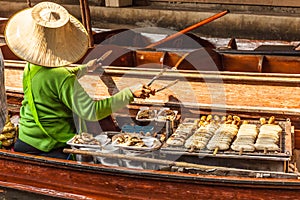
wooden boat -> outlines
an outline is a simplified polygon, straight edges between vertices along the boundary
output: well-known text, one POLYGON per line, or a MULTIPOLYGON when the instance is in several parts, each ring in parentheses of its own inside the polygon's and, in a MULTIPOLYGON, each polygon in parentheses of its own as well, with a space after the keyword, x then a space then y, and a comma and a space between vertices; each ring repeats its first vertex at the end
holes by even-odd
MULTIPOLYGON (((300 76, 296 74, 285 74, 207 71, 183 70, 168 70, 159 82, 153 84, 153 88, 164 85, 175 79, 180 79, 175 89, 170 88, 145 101, 136 101, 113 115, 120 127, 133 119, 141 107, 167 107, 178 110, 182 120, 189 118, 196 119, 201 115, 212 113, 238 115, 242 118, 256 120, 263 116, 268 117, 272 115, 278 120, 285 123, 285 134, 287 135, 283 155, 273 156, 269 154, 258 154, 253 157, 246 154, 228 154, 220 152, 215 155, 210 152, 195 153, 181 152, 182 156, 175 155, 165 150, 157 151, 169 156, 155 158, 154 161, 147 157, 147 161, 155 162, 165 166, 159 169, 134 169, 122 166, 109 166, 81 161, 68 161, 18 153, 7 150, 0 150, 1 168, 0 185, 3 190, 19 190, 52 197, 78 199, 172 199, 195 198, 221 198, 258 199, 297 198, 299 193, 300 185, 297 172, 289 171, 288 165, 300 162, 297 152, 300 147, 299 138, 299 90, 300 76), (255 95, 255 99, 249 98, 255 95), (226 91, 222 95, 221 91, 226 91), (154 192, 149 193, 149 189, 154 192)), ((88 92, 96 99, 108 96, 115 90, 120 89, 138 81, 147 82, 160 71, 160 69, 105 66, 105 72, 100 78, 98 73, 89 74, 82 79, 82 83, 88 92), (94 91, 94 84, 107 89, 94 91)), ((13 61, 5 60, 5 66, 7 95, 10 112, 17 114, 22 98, 21 76, 24 65, 24 61, 13 61)), ((70 153, 74 150, 77 155, 90 155, 101 156, 97 152, 69 149, 70 153)), ((96 132, 101 131, 98 125, 92 124, 91 129, 96 132)), ((120 159, 133 159, 126 157, 121 155, 120 159)))
MULTIPOLYGON (((125 67, 160 68, 164 67, 169 68, 183 70, 218 71, 247 72, 270 73, 300 74, 299 57, 300 53, 293 44, 286 44, 282 43, 278 46, 278 41, 273 41, 275 45, 261 45, 252 50, 236 49, 232 48, 230 39, 228 46, 222 47, 213 47, 217 45, 191 34, 189 35, 199 40, 191 45, 190 40, 195 40, 185 36, 177 39, 183 39, 187 42, 186 48, 180 49, 173 45, 173 42, 176 44, 176 40, 172 42, 171 41, 164 46, 161 46, 155 49, 143 49, 141 43, 132 43, 133 46, 129 47, 117 45, 118 37, 112 37, 112 35, 120 31, 119 35, 121 39, 126 36, 134 39, 129 41, 144 41, 143 44, 147 44, 148 39, 132 31, 116 30, 112 33, 111 31, 110 37, 115 39, 99 40, 99 43, 96 47, 96 52, 93 47, 88 53, 79 63, 83 62, 88 59, 98 57, 111 48, 113 51, 109 58, 105 60, 104 65, 120 66, 125 67), (145 40, 135 40, 136 36, 138 38, 142 37, 145 40)), ((6 60, 19 60, 9 49, 5 43, 2 43, 0 47, 6 60)), ((100 37, 105 38, 106 32, 100 37)), ((252 41, 247 41, 250 45, 252 41)))
MULTIPOLYGON (((297 166, 300 160, 297 152, 300 148, 299 137, 299 91, 300 77, 295 70, 278 71, 274 70, 269 71, 263 66, 260 71, 246 69, 242 66, 228 70, 223 66, 232 66, 224 64, 224 56, 229 52, 210 48, 203 48, 188 52, 175 52, 139 50, 106 45, 101 48, 103 52, 112 48, 115 54, 105 61, 104 73, 100 77, 98 72, 86 75, 81 81, 84 87, 91 96, 96 99, 107 97, 116 91, 137 82, 147 82, 161 70, 162 66, 174 67, 178 70, 168 70, 160 80, 152 86, 158 88, 169 83, 175 79, 179 80, 175 88, 170 88, 146 100, 141 101, 137 100, 122 110, 115 113, 114 118, 119 126, 134 122, 138 124, 134 119, 141 107, 146 107, 156 108, 167 107, 178 111, 180 118, 177 120, 197 119, 202 115, 214 114, 223 115, 237 115, 245 119, 257 121, 261 117, 275 116, 277 120, 284 124, 284 142, 280 152, 263 152, 251 154, 244 153, 240 154, 229 152, 192 152, 163 149, 157 150, 154 158, 134 157, 121 154, 110 154, 104 155, 98 152, 74 149, 66 149, 66 151, 80 156, 111 157, 115 156, 121 160, 134 160, 162 165, 162 167, 137 169, 126 166, 106 166, 102 164, 86 162, 85 160, 72 161, 55 159, 19 153, 4 149, 0 150, 1 167, 0 186, 4 191, 23 191, 44 196, 71 199, 161 199, 208 198, 219 199, 223 198, 246 199, 283 199, 298 198, 300 187, 299 175, 295 168, 291 170, 289 166, 297 166), (95 85, 108 89, 95 91, 95 85), (200 55, 207 60, 199 63, 200 55), (211 53, 213 58, 207 58, 211 53)), ((5 57, 5 76, 9 110, 13 115, 17 115, 23 97, 21 76, 25 62, 5 57)), ((95 123, 91 123, 88 130, 94 134, 102 133, 104 128, 108 131, 110 127, 102 127, 95 123)), ((260 66, 267 62, 264 57, 260 62, 253 64, 260 66)), ((87 56, 97 57, 102 52, 97 51, 87 56)), ((288 53, 284 53, 284 58, 296 59, 288 53)), ((143 122, 138 125, 147 126, 149 122, 143 122)))
MULTIPOLYGON (((289 45, 262 45, 253 50, 240 50, 228 48, 213 49, 213 48, 202 47, 197 49, 181 50, 165 50, 165 48, 152 50, 150 49, 132 49, 116 46, 108 46, 104 45, 96 52, 100 55, 109 49, 113 49, 113 55, 104 63, 114 66, 153 68, 160 68, 164 67, 172 69, 210 71, 217 71, 247 72, 270 73, 300 74, 299 57, 300 54, 298 50, 295 50, 295 46, 289 45)), ((91 54, 88 58, 94 58, 91 54)))
MULTIPOLYGON (((206 152, 195 153, 170 151, 164 149, 155 152, 166 155, 168 157, 140 158, 146 163, 162 164, 163 168, 153 169, 135 169, 122 166, 106 166, 102 164, 85 162, 84 160, 70 161, 18 153, 11 150, 0 149, 0 187, 7 197, 21 191, 22 198, 36 195, 40 198, 52 197, 68 199, 169 199, 202 198, 219 199, 223 198, 246 199, 283 199, 298 198, 300 184, 298 172, 289 171, 289 164, 300 162, 296 152, 300 148, 299 137, 299 99, 298 52, 291 49, 277 52, 271 51, 241 51, 236 49, 232 40, 228 49, 220 49, 208 42, 204 44, 200 38, 190 35, 195 41, 191 47, 189 42, 183 42, 186 46, 182 45, 182 40, 190 40, 184 36, 152 48, 142 49, 152 43, 139 34, 126 30, 118 30, 94 35, 93 40, 102 49, 86 56, 97 57, 109 49, 113 49, 113 53, 105 62, 105 71, 99 79, 99 74, 90 74, 81 81, 86 89, 95 99, 110 96, 112 92, 127 86, 132 83, 148 81, 164 67, 176 69, 167 71, 160 81, 152 86, 159 87, 179 78, 176 88, 171 88, 146 101, 136 101, 123 110, 115 113, 114 117, 120 127, 135 117, 140 108, 146 106, 154 108, 168 107, 179 111, 182 121, 186 118, 198 119, 200 115, 212 114, 235 114, 247 119, 256 120, 260 117, 274 115, 276 119, 285 123, 285 134, 287 135, 283 152, 279 155, 244 155, 206 152), (133 43, 121 43, 116 36, 117 32, 120 38, 125 38, 133 43), (94 91, 95 84, 108 90, 94 91), (174 48, 186 48, 179 51, 174 48), (249 97, 256 96, 256 101, 249 97)), ((6 87, 10 114, 17 115, 23 96, 21 78, 24 65, 3 43, 1 49, 5 59, 6 87)), ((90 131, 96 134, 104 129, 109 130, 113 127, 101 127, 96 123, 90 123, 90 131)), ((94 152, 75 150, 76 155, 86 156, 94 152)), ((122 154, 119 160, 135 159, 122 154)))
MULTIPOLYGON (((107 65, 129 67, 157 68, 166 67, 175 69, 186 70, 215 71, 223 71, 273 73, 284 73, 299 74, 299 52, 297 49, 298 45, 292 42, 274 41, 268 41, 272 44, 256 46, 254 49, 248 50, 238 49, 239 45, 234 38, 228 41, 228 45, 220 44, 218 42, 207 39, 203 39, 189 32, 189 31, 218 18, 229 12, 225 11, 220 13, 183 30, 172 34, 159 41, 154 42, 144 34, 134 30, 122 29, 99 31, 94 31, 90 28, 88 29, 93 42, 96 46, 97 51, 95 52, 95 46, 91 47, 86 56, 77 63, 82 63, 86 59, 97 57, 109 49, 113 49, 113 54, 102 64, 107 65)), ((5 43, 3 36, 0 42, 0 47, 5 60, 20 60, 10 50, 5 43)), ((1 19, 0 24, 0 34, 3 34, 4 27, 7 22, 6 18, 1 19)), ((247 41, 248 45, 259 42, 255 41, 247 41)))

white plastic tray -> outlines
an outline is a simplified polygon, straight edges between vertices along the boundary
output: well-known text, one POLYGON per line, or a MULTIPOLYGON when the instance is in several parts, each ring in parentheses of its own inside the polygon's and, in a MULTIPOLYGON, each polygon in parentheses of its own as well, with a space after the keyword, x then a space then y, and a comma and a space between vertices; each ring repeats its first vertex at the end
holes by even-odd
MULTIPOLYGON (((166 110, 170 110, 170 108, 163 108, 161 109, 160 109, 157 115, 155 120, 161 122, 166 122, 167 120, 165 116, 164 117, 164 113, 166 110)), ((171 110, 174 112, 174 117, 169 120, 171 121, 175 120, 178 113, 179 112, 175 110, 171 110)))
MULTIPOLYGON (((152 151, 156 150, 160 148, 162 144, 157 138, 145 136, 139 136, 139 138, 141 138, 145 144, 146 146, 141 147, 133 146, 128 146, 124 144, 117 144, 116 141, 115 143, 113 138, 112 144, 113 146, 118 147, 121 149, 129 150, 140 151, 152 151)), ((129 134, 127 133, 122 133, 119 135, 125 134, 129 134)), ((114 136, 117 137, 118 137, 118 135, 114 136)), ((135 133, 134 135, 136 135, 135 133)))
POLYGON ((94 137, 97 140, 101 143, 101 145, 97 145, 83 144, 78 144, 73 142, 76 136, 76 135, 67 142, 67 144, 71 146, 72 147, 81 148, 85 148, 100 149, 111 141, 112 140, 108 138, 107 135, 103 134, 99 135, 98 135, 94 137), (106 140, 105 138, 106 135, 106 140))
POLYGON ((149 107, 141 107, 136 116, 136 120, 138 121, 145 122, 154 121, 156 118, 157 114, 157 110, 153 110, 148 108, 149 107), (140 114, 146 110, 150 110, 148 111, 154 112, 154 114, 152 118, 148 118, 144 119, 139 118, 140 114))

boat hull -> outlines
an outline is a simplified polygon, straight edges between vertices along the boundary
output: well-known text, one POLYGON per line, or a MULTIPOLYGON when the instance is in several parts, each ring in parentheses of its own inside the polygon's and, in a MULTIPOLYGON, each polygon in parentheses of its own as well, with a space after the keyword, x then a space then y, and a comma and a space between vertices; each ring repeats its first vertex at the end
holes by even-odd
POLYGON ((1 169, 0 176, 0 186, 6 188, 14 187, 15 189, 24 190, 39 194, 62 198, 85 199, 184 199, 188 196, 189 199, 258 199, 285 199, 298 198, 300 190, 300 181, 293 179, 244 178, 219 176, 193 175, 175 172, 130 169, 119 167, 108 167, 101 165, 92 164, 33 156, 1 150, 0 153, 0 165, 1 169))

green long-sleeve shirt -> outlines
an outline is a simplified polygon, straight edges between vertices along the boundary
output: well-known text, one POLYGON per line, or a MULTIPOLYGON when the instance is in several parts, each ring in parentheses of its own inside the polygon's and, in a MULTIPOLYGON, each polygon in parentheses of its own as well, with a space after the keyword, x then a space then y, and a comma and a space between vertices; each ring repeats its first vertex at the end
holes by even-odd
MULTIPOLYGON (((24 142, 42 151, 47 152, 55 148, 65 146, 67 141, 73 137, 76 132, 73 116, 75 114, 81 118, 86 120, 95 121, 105 118, 118 109, 122 108, 133 100, 133 95, 129 88, 123 90, 111 97, 103 100, 95 101, 88 95, 79 83, 76 74, 81 73, 85 70, 81 67, 70 70, 64 67, 52 68, 43 67, 28 63, 27 65, 31 79, 32 91, 33 97, 39 120, 43 127, 51 137, 44 133, 36 123, 33 116, 32 111, 28 102, 28 86, 23 82, 24 98, 20 112, 20 117, 19 138, 24 142)), ((24 73, 23 79, 25 81, 28 74, 24 73)))

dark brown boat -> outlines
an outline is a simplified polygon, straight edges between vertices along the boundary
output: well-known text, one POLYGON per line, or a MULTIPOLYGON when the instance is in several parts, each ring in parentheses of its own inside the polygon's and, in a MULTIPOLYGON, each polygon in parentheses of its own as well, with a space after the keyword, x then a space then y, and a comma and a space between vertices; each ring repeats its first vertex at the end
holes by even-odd
MULTIPOLYGON (((200 47, 196 49, 177 49, 166 47, 154 49, 143 49, 139 47, 127 47, 116 45, 111 41, 107 40, 96 46, 96 52, 94 48, 89 51, 88 55, 78 62, 98 57, 109 50, 113 50, 113 53, 105 60, 104 65, 138 68, 161 68, 163 67, 172 69, 185 70, 212 71, 252 72, 263 73, 275 73, 300 74, 299 57, 300 54, 298 50, 295 50, 296 46, 288 45, 262 45, 253 50, 242 50, 227 48, 220 48, 203 47, 200 45, 201 41, 195 43, 200 47)), ((9 49, 5 43, 1 43, 1 48, 3 55, 6 60, 19 60, 9 49)), ((123 33, 128 36, 127 30, 123 33)))

